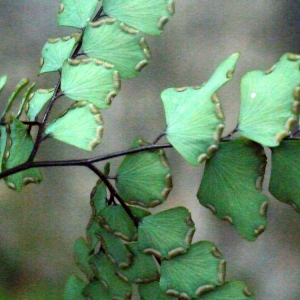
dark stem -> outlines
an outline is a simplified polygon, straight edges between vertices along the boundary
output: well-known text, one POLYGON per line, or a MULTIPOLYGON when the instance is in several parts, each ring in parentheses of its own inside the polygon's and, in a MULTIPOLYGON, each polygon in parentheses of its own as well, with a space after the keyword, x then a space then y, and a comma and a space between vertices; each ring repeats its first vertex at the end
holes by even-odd
POLYGON ((170 148, 173 146, 169 144, 164 144, 160 145, 152 145, 142 146, 134 149, 130 149, 117 152, 92 158, 72 160, 50 161, 28 161, 13 168, 4 171, 0 173, 0 179, 19 172, 23 171, 27 169, 38 167, 47 167, 70 166, 86 166, 90 164, 103 161, 122 156, 136 153, 144 151, 165 148, 170 148))
POLYGON ((165 131, 161 133, 153 142, 153 144, 156 144, 162 137, 166 135, 166 132, 165 131))
POLYGON ((233 135, 238 131, 238 123, 235 128, 226 136, 220 139, 222 140, 219 141, 227 141, 231 140, 233 135))
POLYGON ((122 198, 117 192, 115 188, 112 185, 104 174, 97 168, 93 165, 91 164, 87 164, 86 167, 88 168, 96 174, 103 182, 107 187, 110 192, 110 194, 118 200, 121 205, 133 222, 136 227, 138 227, 140 220, 140 219, 135 216, 122 198))

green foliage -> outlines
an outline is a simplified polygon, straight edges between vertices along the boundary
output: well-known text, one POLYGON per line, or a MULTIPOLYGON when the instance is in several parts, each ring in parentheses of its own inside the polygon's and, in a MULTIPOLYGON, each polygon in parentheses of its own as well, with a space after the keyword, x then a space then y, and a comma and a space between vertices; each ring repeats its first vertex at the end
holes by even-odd
POLYGON ((299 213, 300 203, 300 180, 299 167, 300 149, 299 140, 294 140, 290 141, 283 141, 279 147, 272 149, 272 169, 269 189, 275 198, 290 205, 299 213))
POLYGON ((197 166, 212 156, 213 153, 217 150, 217 146, 224 128, 224 116, 216 93, 219 88, 232 78, 232 77, 239 54, 237 53, 229 57, 220 65, 207 83, 202 86, 186 87, 174 89, 167 89, 161 95, 165 110, 167 126, 166 133, 167 138, 177 151, 190 163, 197 166))
MULTIPOLYGON (((151 56, 149 47, 140 31, 152 35, 159 35, 175 11, 173 0, 103 0, 100 7, 98 0, 62 0, 58 16, 59 25, 78 28, 82 31, 67 37, 48 40, 42 51, 41 73, 56 71, 59 78, 55 87, 33 91, 35 84, 29 86, 21 99, 18 112, 14 114, 13 105, 29 82, 28 78, 21 80, 10 97, 1 116, 0 165, 1 176, 9 187, 19 191, 28 183, 39 183, 42 179, 40 172, 35 166, 84 166, 96 174, 99 178, 91 194, 91 217, 86 229, 86 239, 81 237, 76 240, 73 251, 76 264, 85 276, 84 280, 72 275, 67 282, 64 296, 66 300, 96 299, 132 299, 132 284, 137 284, 140 298, 145 300, 190 299, 229 299, 234 300, 255 299, 244 283, 237 281, 225 281, 225 260, 215 245, 209 241, 192 242, 195 226, 189 211, 183 207, 177 207, 153 213, 152 208, 164 202, 172 189, 172 178, 168 161, 163 148, 173 146, 191 165, 198 166, 206 162, 204 173, 197 195, 199 202, 213 211, 218 217, 231 223, 243 238, 253 242, 265 229, 268 198, 261 192, 265 172, 266 158, 263 146, 276 147, 272 149, 272 167, 270 190, 278 200, 290 204, 299 212, 299 172, 297 167, 299 143, 297 139, 298 128, 300 90, 299 55, 285 54, 270 71, 250 71, 241 80, 241 108, 237 127, 226 137, 222 137, 225 118, 216 92, 232 78, 240 53, 235 53, 224 60, 205 84, 198 86, 166 89, 161 95, 165 111, 167 128, 152 144, 137 138, 128 150, 80 160, 50 161, 35 161, 41 143, 50 137, 90 152, 101 142, 103 131, 102 109, 108 108, 121 89, 121 78, 132 78, 137 76, 142 68, 148 64, 151 56), (105 165, 102 172, 94 163, 125 155, 114 176, 110 175, 110 162, 105 165), (65 95, 73 104, 57 118, 51 114, 53 106, 59 102, 65 95), (163 134, 171 144, 157 144, 163 134), (37 136, 32 137, 31 128, 37 126, 37 136), (242 137, 232 136, 237 130, 242 137), (149 210, 142 209, 134 206, 141 206, 149 210)), ((0 79, 0 93, 4 87, 7 77, 3 75, 0 79)))
POLYGON ((58 119, 52 123, 47 126, 45 133, 50 135, 59 140, 75 146, 80 148, 84 150, 90 151, 94 149, 100 142, 103 134, 103 122, 100 110, 92 104, 88 104, 87 106, 85 102, 77 102, 65 113, 58 119))
POLYGON ((297 119, 299 111, 300 89, 298 86, 300 82, 300 73, 299 66, 300 56, 290 54, 286 54, 281 57, 280 61, 273 66, 269 71, 252 71, 248 73, 242 78, 241 85, 241 107, 239 119, 239 132, 243 135, 265 146, 273 147, 278 146, 282 139, 289 135, 293 125, 297 124, 297 119))
MULTIPOLYGON (((146 151, 134 154, 127 155, 117 171, 116 186, 120 194, 127 203, 147 207, 153 207, 158 205, 165 201, 169 194, 172 188, 172 178, 170 174, 170 168, 163 149, 152 151, 146 151)), ((138 138, 132 145, 133 150, 139 146, 145 146, 149 144, 138 138)))
POLYGON ((228 222, 235 227, 236 227, 241 236, 250 241, 256 240, 254 239, 265 230, 268 198, 261 193, 263 179, 266 163, 266 157, 262 146, 246 139, 240 138, 232 141, 224 142, 220 143, 218 151, 206 164, 203 178, 197 195, 200 203, 208 208, 220 218, 228 222))

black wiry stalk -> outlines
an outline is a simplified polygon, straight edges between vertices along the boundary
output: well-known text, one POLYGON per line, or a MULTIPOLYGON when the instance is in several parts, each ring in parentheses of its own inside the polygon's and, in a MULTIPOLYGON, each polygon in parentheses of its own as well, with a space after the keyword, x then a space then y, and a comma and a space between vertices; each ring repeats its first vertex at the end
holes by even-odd
POLYGON ((123 208, 129 216, 133 222, 136 227, 138 227, 139 223, 140 220, 135 216, 134 216, 132 212, 120 195, 118 194, 116 190, 112 185, 104 174, 97 168, 93 165, 91 164, 87 164, 86 167, 88 168, 96 174, 103 182, 106 186, 110 192, 111 195, 117 199, 123 208))
POLYGON ((15 167, 4 171, 0 173, 0 179, 28 169, 39 167, 47 167, 70 166, 86 166, 93 163, 99 162, 129 154, 132 154, 144 151, 148 151, 158 149, 166 148, 170 148, 173 146, 169 144, 164 144, 160 145, 149 145, 127 150, 120 151, 105 155, 92 158, 82 159, 49 161, 29 161, 19 165, 15 167))

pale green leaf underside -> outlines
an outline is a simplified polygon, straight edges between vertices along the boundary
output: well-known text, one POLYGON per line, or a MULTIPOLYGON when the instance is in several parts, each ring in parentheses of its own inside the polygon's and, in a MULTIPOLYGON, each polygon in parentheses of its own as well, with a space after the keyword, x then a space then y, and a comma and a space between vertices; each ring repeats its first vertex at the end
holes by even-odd
POLYGON ((34 121, 46 103, 50 100, 53 95, 54 91, 53 89, 47 90, 40 89, 36 91, 33 94, 32 98, 29 100, 27 109, 26 114, 30 121, 34 121))
POLYGON ((64 300, 85 300, 85 298, 82 294, 82 292, 86 285, 81 279, 74 275, 73 275, 69 277, 65 287, 64 294, 64 300))
POLYGON ((0 77, 0 92, 3 90, 7 81, 7 75, 4 75, 0 77))
POLYGON ((90 20, 93 15, 98 4, 100 0, 62 0, 60 6, 58 14, 58 24, 61 26, 66 26, 78 28, 84 28, 90 20))
POLYGON ((108 206, 99 212, 98 217, 101 226, 105 228, 109 232, 110 232, 116 236, 126 241, 133 241, 136 237, 137 230, 134 224, 121 205, 117 206, 108 206))
POLYGON ((104 12, 109 16, 117 19, 131 26, 148 34, 153 35, 159 35, 162 31, 166 23, 172 16, 175 12, 175 7, 174 0, 140 0, 136 1, 128 0, 103 0, 103 4, 104 12))
POLYGON ((58 71, 62 67, 63 63, 70 55, 76 42, 76 41, 75 37, 67 37, 63 38, 60 38, 49 40, 45 45, 42 50, 41 68, 40 73, 42 73, 54 71, 58 71))
POLYGON ((29 98, 31 97, 32 93, 33 90, 36 84, 37 83, 32 83, 27 89, 23 96, 20 104, 18 114, 17 112, 16 118, 19 119, 23 111, 23 110, 25 106, 25 112, 28 111, 29 106, 28 105, 29 98))
POLYGON ((138 287, 139 292, 141 299, 142 300, 172 300, 179 299, 174 297, 166 295, 160 288, 159 284, 157 281, 146 284, 140 284, 138 287))
POLYGON ((213 291, 207 293, 200 297, 200 299, 205 300, 253 300, 257 299, 254 296, 243 282, 235 281, 230 281, 218 287, 213 291))
POLYGON ((190 246, 195 229, 194 224, 191 218, 191 215, 187 209, 183 207, 177 207, 172 209, 166 210, 144 218, 141 223, 138 229, 138 249, 144 253, 152 254, 160 258, 165 258, 169 259, 185 252, 189 246, 190 246))
POLYGON ((300 83, 300 76, 299 65, 300 57, 289 54, 285 54, 273 68, 265 72, 257 70, 248 73, 241 79, 241 105, 238 130, 242 135, 263 145, 271 147, 278 146, 282 139, 289 134, 292 126, 297 123, 297 119, 300 95, 299 87, 300 83))
POLYGON ((197 166, 211 156, 216 149, 221 135, 224 128, 224 117, 222 111, 221 106, 215 93, 224 84, 231 79, 235 68, 235 65, 239 57, 238 53, 232 55, 223 61, 206 84, 202 87, 190 87, 175 89, 173 88, 165 90, 161 95, 165 110, 167 126, 166 134, 169 141, 180 154, 191 164, 197 166))
POLYGON ((82 272, 86 275, 89 280, 93 278, 93 272, 92 268, 89 263, 90 258, 92 257, 91 253, 91 249, 90 245, 86 242, 84 238, 80 237, 76 241, 74 245, 73 254, 76 263, 82 272))
POLYGON ((146 283, 154 281, 157 281, 159 277, 159 273, 157 268, 156 263, 151 255, 147 255, 140 252, 138 249, 137 243, 132 243, 126 245, 131 253, 133 254, 132 263, 129 268, 121 269, 117 271, 118 275, 126 281, 132 283, 138 283, 136 284, 146 283))
POLYGON ((103 123, 100 111, 92 104, 88 104, 83 106, 75 106, 71 109, 64 115, 52 123, 47 126, 45 133, 50 135, 56 139, 61 141, 72 145, 87 151, 92 151, 100 142, 102 137, 103 131, 103 123))
MULTIPOLYGON (((9 169, 19 165, 26 162, 33 148, 33 142, 31 137, 27 131, 27 127, 21 122, 14 117, 12 115, 9 123, 10 131, 11 132, 8 136, 9 142, 6 151, 6 157, 9 152, 9 156, 4 163, 4 169, 9 169)), ((11 188, 15 190, 20 191, 22 187, 30 183, 37 183, 41 182, 42 178, 40 171, 36 168, 32 168, 9 176, 5 178, 6 184, 11 188)))
POLYGON ((29 80, 28 78, 24 78, 22 79, 21 79, 17 86, 16 85, 15 89, 9 98, 6 106, 2 113, 1 117, 2 119, 5 115, 5 114, 9 112, 13 103, 17 98, 24 88, 29 82, 29 80))
POLYGON ((147 44, 144 37, 137 33, 132 33, 125 28, 119 21, 107 18, 104 18, 87 26, 83 39, 82 50, 87 56, 101 60, 113 64, 116 70, 118 70, 122 78, 131 78, 137 76, 140 70, 147 65, 151 55, 147 44))
POLYGON ((95 275, 98 280, 104 280, 109 296, 110 294, 110 299, 126 299, 126 296, 131 295, 132 289, 130 284, 123 281, 116 275, 114 266, 109 259, 108 256, 103 253, 98 253, 100 254, 95 255, 90 259, 90 263, 92 266, 95 275))
POLYGON ((109 107, 113 99, 119 91, 120 85, 119 73, 97 60, 89 59, 85 59, 81 60, 69 60, 65 62, 62 69, 61 90, 66 96, 74 100, 85 100, 90 102, 99 108, 103 109, 109 107))
MULTIPOLYGON (((172 181, 169 166, 165 156, 163 149, 152 151, 145 151, 133 154, 127 155, 118 169, 117 174, 116 186, 120 194, 127 203, 148 207, 153 207, 160 204, 165 201, 172 187, 172 181)), ((148 144, 138 139, 133 143, 132 148, 136 148, 139 146, 146 145, 148 144)))
POLYGON ((250 241, 254 241, 260 233, 264 231, 267 222, 266 217, 268 198, 261 193, 264 170, 266 163, 266 158, 262 146, 251 141, 240 138, 227 142, 223 142, 219 144, 219 149, 212 159, 207 160, 202 181, 197 196, 201 204, 212 210, 219 218, 227 221, 234 226, 242 237, 250 241))
POLYGON ((300 140, 286 140, 281 143, 279 147, 272 149, 272 167, 269 188, 270 191, 273 195, 276 198, 280 201, 289 204, 299 213, 300 207, 300 171, 299 167, 300 161, 300 140))
POLYGON ((160 286, 163 291, 172 296, 178 297, 186 295, 192 298, 197 298, 205 292, 214 288, 218 285, 222 284, 225 276, 225 261, 220 254, 213 243, 206 241, 201 241, 192 245, 185 254, 177 256, 170 260, 163 260, 161 266, 161 271, 160 286))

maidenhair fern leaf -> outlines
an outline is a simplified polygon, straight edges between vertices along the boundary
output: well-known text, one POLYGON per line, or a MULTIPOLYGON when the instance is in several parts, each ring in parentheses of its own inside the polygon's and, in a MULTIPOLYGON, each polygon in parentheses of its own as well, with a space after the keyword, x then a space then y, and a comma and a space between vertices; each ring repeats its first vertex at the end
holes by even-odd
POLYGON ((167 138, 177 151, 190 163, 197 166, 210 157, 217 150, 217 146, 224 128, 224 117, 222 111, 221 106, 215 93, 224 84, 231 79, 239 56, 238 52, 227 58, 217 69, 208 82, 202 87, 188 87, 175 89, 173 88, 165 90, 161 95, 165 110, 167 126, 166 133, 167 138))
POLYGON ((92 151, 100 142, 102 137, 103 131, 103 122, 102 117, 100 111, 92 104, 82 105, 82 103, 77 103, 69 110, 62 116, 52 123, 46 127, 45 133, 48 134, 61 141, 72 145, 80 148, 87 151, 92 151))
POLYGON ((256 299, 253 294, 249 290, 247 286, 242 282, 236 281, 232 281, 222 284, 224 285, 219 286, 214 290, 201 296, 202 300, 250 300, 254 300, 256 299))
POLYGON ((300 140, 287 140, 281 142, 280 146, 272 149, 272 167, 269 188, 274 197, 282 202, 289 204, 299 213, 300 211, 300 172, 299 168, 300 158, 300 140))
POLYGON ((86 285, 81 279, 74 275, 70 276, 66 284, 64 294, 64 300, 85 300, 85 298, 82 293, 82 292, 86 285))
POLYGON ((99 281, 93 280, 92 282, 87 285, 84 289, 82 293, 85 297, 84 299, 101 300, 110 300, 112 299, 110 293, 109 295, 109 291, 106 286, 105 283, 99 281))
POLYGON ((103 183, 101 179, 99 179, 96 184, 91 193, 90 199, 90 203, 92 208, 93 215, 96 216, 100 213, 99 212, 107 206, 107 194, 106 185, 103 183))
POLYGON ((101 18, 100 20, 94 23, 90 23, 85 32, 83 39, 82 49, 85 54, 90 57, 96 58, 100 60, 105 61, 107 65, 111 64, 114 65, 115 69, 119 71, 122 78, 131 78, 137 76, 140 70, 149 63, 147 62, 151 57, 150 51, 144 37, 131 28, 129 28, 115 19, 105 18, 101 18))
POLYGON ((61 26, 66 26, 78 28, 83 29, 91 19, 94 13, 99 2, 99 0, 62 0, 59 8, 58 17, 58 24, 61 26))
POLYGON ((25 108, 27 116, 28 117, 30 121, 34 121, 46 103, 52 98, 54 91, 54 89, 39 89, 33 93, 32 92, 29 96, 28 101, 25 108))
POLYGON ((139 292, 141 299, 142 300, 172 300, 179 299, 174 297, 166 295, 160 288, 159 283, 156 281, 145 284, 140 284, 138 287, 139 292))
POLYGON ((174 0, 140 0, 136 1, 128 0, 103 0, 103 4, 104 12, 110 17, 116 18, 126 24, 144 32, 151 35, 159 35, 163 30, 165 25, 175 12, 175 7, 174 0))
POLYGON ((159 276, 159 271, 158 271, 156 263, 151 255, 147 255, 142 253, 138 249, 137 243, 131 243, 126 245, 130 251, 133 255, 132 262, 129 268, 121 269, 116 271, 117 275, 126 282, 134 283, 138 284, 147 283, 158 280, 159 276))
POLYGON ((65 60, 70 57, 70 55, 80 35, 74 35, 72 36, 68 36, 61 38, 49 39, 45 45, 42 50, 42 56, 40 64, 41 69, 40 73, 50 72, 53 71, 57 71, 62 68, 62 66, 65 60))
POLYGON ((131 241, 136 239, 137 230, 134 224, 121 205, 115 206, 108 206, 99 212, 98 217, 100 223, 103 228, 108 232, 110 232, 116 236, 126 241, 131 241))
POLYGON ((280 61, 273 66, 270 70, 264 72, 258 70, 249 72, 242 78, 241 85, 241 104, 238 129, 242 135, 263 145, 271 147, 278 146, 282 139, 290 134, 291 127, 297 123, 297 117, 299 113, 300 87, 300 71, 299 69, 300 55, 286 54, 281 57, 280 61))
POLYGON ((30 85, 24 94, 20 104, 18 114, 17 112, 16 118, 19 119, 22 113, 24 108, 25 108, 25 111, 28 110, 28 102, 29 100, 32 96, 33 95, 32 92, 36 84, 37 83, 34 83, 30 85))
MULTIPOLYGON (((5 170, 15 167, 27 161, 33 148, 33 144, 32 137, 28 134, 27 130, 27 126, 11 115, 7 125, 8 129, 7 128, 8 134, 7 146, 5 154, 5 158, 4 167, 5 170)), ((9 188, 19 191, 23 188, 22 187, 30 183, 37 183, 41 182, 42 178, 40 171, 36 168, 32 168, 9 176, 5 178, 6 183, 9 188)))
MULTIPOLYGON (((15 89, 11 95, 8 100, 8 102, 1 116, 1 118, 4 118, 5 114, 9 112, 13 103, 17 98, 24 88, 29 82, 29 79, 27 78, 23 78, 18 84, 15 88, 15 89)), ((4 83, 5 85, 6 80, 5 78, 4 83)))
POLYGON ((7 130, 6 126, 0 125, 0 172, 2 172, 3 168, 3 164, 5 157, 6 148, 7 142, 7 130))
POLYGON ((91 280, 93 277, 93 273, 94 275, 92 268, 89 263, 89 261, 92 256, 92 250, 90 246, 85 240, 83 237, 77 239, 74 245, 73 255, 76 263, 82 272, 87 276, 88 280, 91 280))
POLYGON ((103 253, 99 253, 90 258, 90 263, 94 271, 96 278, 101 281, 104 285, 111 299, 131 299, 132 288, 130 284, 120 279, 116 274, 115 268, 110 261, 107 255, 103 253))
POLYGON ((218 217, 228 222, 234 226, 242 237, 252 242, 265 230, 267 221, 266 216, 268 200, 261 192, 266 162, 266 157, 262 146, 254 142, 240 138, 227 142, 222 142, 217 153, 209 160, 206 163, 204 174, 197 196, 201 204, 212 210, 218 217))
POLYGON ((138 247, 143 253, 152 254, 160 259, 165 258, 169 259, 185 252, 188 248, 190 246, 195 229, 194 224, 191 218, 191 215, 187 209, 183 207, 177 207, 172 209, 166 210, 144 218, 138 228, 138 247))
POLYGON ((120 82, 119 73, 110 66, 96 59, 81 59, 72 60, 70 59, 64 63, 62 70, 61 89, 63 94, 74 100, 85 100, 90 102, 101 109, 109 107, 113 99, 118 93, 120 86, 120 82))
MULTIPOLYGON (((145 151, 133 154, 127 155, 120 166, 117 172, 116 186, 120 194, 127 203, 148 207, 153 207, 162 203, 167 197, 172 187, 172 180, 168 163, 166 159, 164 149, 149 151, 145 151)), ((138 139, 133 142, 132 148, 136 148, 139 146, 148 145, 143 141, 138 139)))
POLYGON ((112 232, 108 232, 102 227, 101 227, 97 219, 93 216, 92 216, 88 225, 87 230, 87 240, 89 244, 94 250, 96 246, 101 240, 101 247, 102 247, 112 263, 117 265, 118 267, 123 268, 128 267, 131 263, 131 259, 132 255, 128 250, 123 242, 118 237, 114 236, 112 232))
POLYGON ((201 241, 192 245, 185 254, 177 256, 170 260, 162 260, 161 269, 160 287, 167 295, 174 296, 183 299, 196 298, 207 292, 212 290, 217 286, 224 282, 225 274, 225 261, 222 256, 213 243, 206 241, 201 241))

